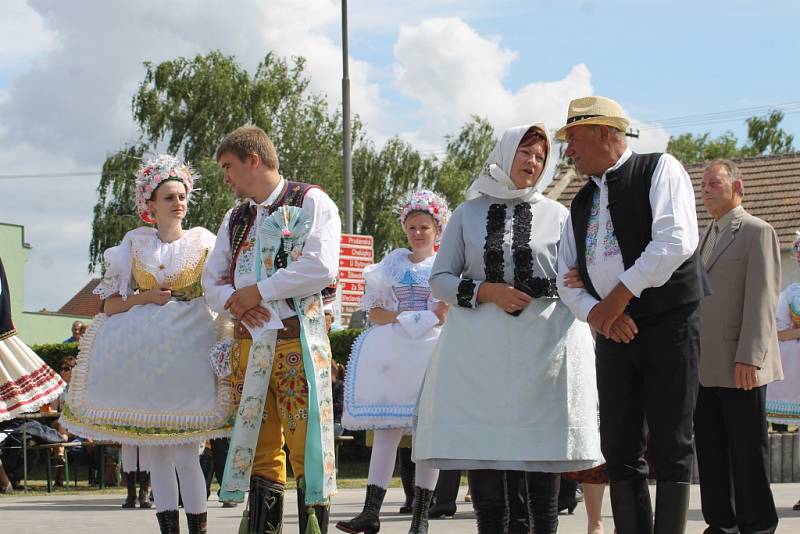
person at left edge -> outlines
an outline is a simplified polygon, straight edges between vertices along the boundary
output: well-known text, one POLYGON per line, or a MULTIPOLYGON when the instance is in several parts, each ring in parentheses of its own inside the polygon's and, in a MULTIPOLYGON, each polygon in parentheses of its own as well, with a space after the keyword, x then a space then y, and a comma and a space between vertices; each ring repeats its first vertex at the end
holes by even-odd
POLYGON ((328 350, 314 351, 314 369, 306 369, 298 314, 290 301, 317 294, 330 286, 337 276, 341 223, 336 205, 319 186, 286 180, 279 172, 279 161, 274 145, 265 132, 256 126, 243 126, 230 133, 218 147, 216 155, 225 182, 242 202, 226 214, 219 230, 215 248, 206 265, 203 281, 210 307, 216 311, 231 315, 234 320, 234 339, 230 357, 234 404, 239 405, 249 356, 253 341, 247 328, 266 325, 270 315, 260 302, 276 302, 284 328, 279 331, 259 435, 252 468, 249 498, 249 527, 251 533, 280 532, 283 513, 283 497, 286 480, 286 455, 283 449, 285 439, 294 476, 298 479, 298 511, 301 533, 306 531, 311 506, 323 533, 327 531, 329 516, 328 498, 335 490, 333 443, 333 417, 330 376, 330 353, 326 336, 323 343, 328 350), (300 207, 310 219, 311 225, 302 253, 296 260, 258 282, 257 230, 262 221, 283 206, 300 207), (310 409, 320 412, 318 433, 331 438, 315 445, 315 472, 324 471, 322 487, 315 489, 305 485, 315 482, 303 474, 310 469, 305 453, 310 409), (316 384, 315 396, 319 405, 311 407, 308 377, 311 373, 328 378, 316 384), (323 496, 322 502, 308 502, 311 494, 323 496), (330 410, 322 404, 325 399, 331 402, 330 410))

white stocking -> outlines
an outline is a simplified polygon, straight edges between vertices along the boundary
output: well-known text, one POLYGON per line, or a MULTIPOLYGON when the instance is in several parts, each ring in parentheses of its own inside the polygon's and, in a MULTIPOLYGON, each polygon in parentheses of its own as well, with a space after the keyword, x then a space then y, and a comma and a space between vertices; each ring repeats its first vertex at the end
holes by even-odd
POLYGON ((198 444, 192 443, 180 445, 142 447, 146 453, 151 475, 151 481, 156 507, 159 512, 178 509, 178 484, 176 474, 176 470, 181 482, 181 492, 185 513, 196 514, 207 511, 205 482, 199 462, 199 453, 198 444))
POLYGON ((197 443, 175 446, 175 464, 180 482, 181 493, 185 512, 189 514, 199 514, 207 511, 207 498, 205 481, 199 461, 199 448, 197 443))
POLYGON ((415 463, 415 486, 425 489, 434 490, 438 479, 439 470, 421 466, 421 465, 415 463))
POLYGON ((375 430, 369 468, 368 479, 368 484, 375 485, 387 489, 394 470, 397 451, 400 442, 404 434, 404 429, 385 429, 381 430, 375 430))

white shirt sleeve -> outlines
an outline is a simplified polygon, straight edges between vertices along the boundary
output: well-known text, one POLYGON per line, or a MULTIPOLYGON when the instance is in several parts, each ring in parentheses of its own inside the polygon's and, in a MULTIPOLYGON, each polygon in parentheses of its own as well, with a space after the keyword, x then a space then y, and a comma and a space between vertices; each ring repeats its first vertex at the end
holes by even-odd
POLYGON ((573 228, 570 215, 564 224, 558 248, 558 273, 556 282, 560 298, 579 320, 586 322, 589 312, 599 301, 592 296, 585 288, 569 288, 564 285, 563 276, 572 268, 577 266, 577 252, 573 228))
POLYGON ((213 250, 206 261, 202 278, 202 284, 206 301, 209 307, 217 313, 225 313, 224 305, 235 290, 232 283, 221 285, 216 284, 219 280, 230 275, 230 270, 232 254, 231 245, 229 238, 229 219, 232 211, 230 209, 225 216, 218 232, 213 250))
POLYGON ((635 263, 620 276, 620 280, 636 297, 640 297, 642 290, 651 287, 658 287, 666 283, 677 268, 687 260, 696 250, 699 238, 695 202, 694 190, 688 174, 678 160, 668 154, 662 154, 652 176, 649 196, 652 213, 652 239, 635 263))
POLYGON ((311 227, 300 257, 285 268, 277 270, 272 276, 257 283, 258 287, 263 299, 267 301, 281 300, 296 297, 304 297, 318 292, 332 283, 338 276, 340 242, 341 238, 341 222, 337 206, 321 189, 313 188, 306 193, 302 206, 311 219, 311 227))

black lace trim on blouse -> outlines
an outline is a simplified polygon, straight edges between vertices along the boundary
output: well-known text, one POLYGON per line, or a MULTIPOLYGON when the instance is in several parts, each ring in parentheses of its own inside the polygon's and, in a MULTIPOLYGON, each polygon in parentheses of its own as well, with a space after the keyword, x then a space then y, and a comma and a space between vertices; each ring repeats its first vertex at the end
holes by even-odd
MULTIPOLYGON (((533 254, 530 244, 532 233, 532 212, 530 204, 524 202, 516 205, 514 209, 512 243, 512 256, 514 267, 514 287, 534 298, 551 297, 557 296, 556 280, 533 276, 533 254)), ((522 311, 518 310, 510 314, 517 317, 522 311)))
POLYGON ((505 230, 506 208, 506 204, 492 204, 489 208, 487 216, 486 227, 486 238, 484 246, 484 258, 485 280, 492 283, 502 283, 504 280, 504 260, 503 241, 505 230))
POLYGON ((460 281, 457 292, 457 303, 460 307, 473 308, 472 302, 476 285, 472 279, 467 278, 460 281))

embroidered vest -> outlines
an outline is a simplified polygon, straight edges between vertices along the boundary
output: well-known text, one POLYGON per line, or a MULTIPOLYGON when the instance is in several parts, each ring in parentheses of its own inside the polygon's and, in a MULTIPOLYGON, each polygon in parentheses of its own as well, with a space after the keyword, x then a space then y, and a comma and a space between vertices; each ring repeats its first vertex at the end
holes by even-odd
MULTIPOLYGON (((230 271, 230 279, 234 281, 235 266, 245 240, 256 218, 256 208, 246 201, 234 207, 229 218, 229 240, 231 244, 232 256, 230 271)), ((316 185, 285 180, 283 190, 276 201, 268 207, 268 213, 272 214, 278 207, 283 206, 301 207, 307 193, 312 189, 322 189, 316 185)), ((330 286, 323 288, 322 295, 324 304, 332 303, 335 299, 336 289, 336 281, 330 286)), ((276 257, 275 262, 277 268, 286 267, 286 253, 282 252, 276 257)))
MULTIPOLYGON (((629 269, 641 255, 645 248, 652 240, 652 211, 649 198, 652 176, 662 154, 639 154, 633 153, 623 165, 606 175, 609 197, 608 208, 623 258, 624 269, 629 269)), ((661 313, 703 298, 705 292, 700 261, 696 252, 675 270, 670 278, 663 286, 646 288, 639 298, 631 299, 627 312, 635 319, 661 313)), ((578 268, 586 290, 596 298, 600 298, 589 277, 586 258, 586 237, 593 195, 598 186, 590 179, 576 195, 571 204, 571 217, 576 245, 578 268)))

